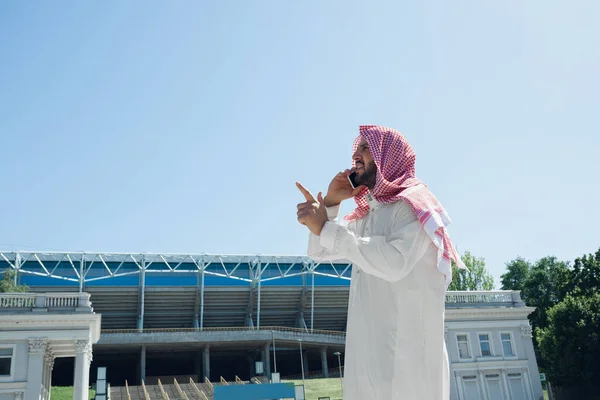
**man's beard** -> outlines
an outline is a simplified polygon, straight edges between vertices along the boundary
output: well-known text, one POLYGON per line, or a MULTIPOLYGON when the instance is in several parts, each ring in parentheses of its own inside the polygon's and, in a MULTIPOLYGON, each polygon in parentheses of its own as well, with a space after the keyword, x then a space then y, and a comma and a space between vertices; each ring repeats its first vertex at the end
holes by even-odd
POLYGON ((377 168, 374 162, 372 162, 367 165, 364 165, 364 170, 362 174, 356 176, 356 180, 357 184, 366 186, 372 190, 376 183, 377 168))

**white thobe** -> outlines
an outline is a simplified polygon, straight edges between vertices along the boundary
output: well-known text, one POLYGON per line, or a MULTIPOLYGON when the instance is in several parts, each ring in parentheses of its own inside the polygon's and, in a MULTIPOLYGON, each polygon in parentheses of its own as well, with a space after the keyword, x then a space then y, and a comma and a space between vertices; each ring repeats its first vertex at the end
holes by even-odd
POLYGON ((391 204, 381 204, 368 195, 370 210, 365 217, 343 226, 336 222, 339 206, 327 209, 330 221, 326 223, 320 235, 309 234, 308 256, 317 261, 347 260, 353 264, 350 289, 345 354, 343 389, 343 400, 449 400, 449 379, 448 358, 444 338, 444 320, 446 287, 444 275, 437 270, 438 250, 422 227, 409 205, 402 201, 391 204))

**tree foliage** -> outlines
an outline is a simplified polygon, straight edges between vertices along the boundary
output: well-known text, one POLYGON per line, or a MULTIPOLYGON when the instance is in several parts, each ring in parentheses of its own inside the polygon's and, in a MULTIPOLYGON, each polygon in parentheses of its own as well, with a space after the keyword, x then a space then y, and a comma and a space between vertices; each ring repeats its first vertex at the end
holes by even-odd
POLYGON ((452 281, 448 289, 452 291, 481 290, 492 290, 494 287, 493 277, 485 267, 485 259, 474 257, 468 250, 460 257, 468 269, 469 270, 459 269, 453 263, 452 268, 452 281))
POLYGON ((585 296, 567 295, 564 300, 548 310, 548 320, 547 327, 536 329, 540 352, 545 362, 545 369, 551 381, 558 386, 567 386, 588 385, 600 381, 600 369, 597 364, 600 359, 600 293, 596 292, 585 296))
POLYGON ((2 278, 0 281, 0 293, 27 292, 29 290, 28 286, 15 284, 15 273, 13 269, 7 268, 3 273, 2 278))
POLYGON ((501 286, 503 290, 518 290, 523 291, 525 283, 529 276, 530 271, 532 266, 529 262, 520 257, 519 257, 511 261, 506 264, 507 270, 505 274, 501 275, 501 286))
POLYGON ((543 328, 547 326, 547 311, 565 298, 569 286, 570 276, 570 272, 567 263, 557 260, 556 257, 544 257, 536 262, 531 269, 523 287, 522 296, 527 305, 537 308, 531 315, 530 319, 534 327, 543 328))
POLYGON ((534 328, 534 342, 540 366, 548 375, 550 380, 557 386, 572 387, 580 387, 592 385, 600 379, 600 370, 597 366, 597 362, 600 358, 600 249, 594 254, 585 255, 575 260, 573 266, 554 257, 545 257, 532 264, 520 258, 510 261, 507 265, 507 271, 502 277, 502 289, 511 290, 521 290, 522 297, 528 306, 537 307, 529 317, 534 328))

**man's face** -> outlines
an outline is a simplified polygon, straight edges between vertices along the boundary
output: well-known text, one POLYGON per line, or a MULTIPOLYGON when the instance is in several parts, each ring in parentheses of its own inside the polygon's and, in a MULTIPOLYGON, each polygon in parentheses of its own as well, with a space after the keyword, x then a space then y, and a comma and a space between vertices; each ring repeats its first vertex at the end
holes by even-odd
POLYGON ((376 182, 377 168, 372 156, 367 142, 363 139, 361 139, 356 151, 353 155, 356 171, 356 180, 358 184, 367 186, 369 189, 373 189, 376 182))

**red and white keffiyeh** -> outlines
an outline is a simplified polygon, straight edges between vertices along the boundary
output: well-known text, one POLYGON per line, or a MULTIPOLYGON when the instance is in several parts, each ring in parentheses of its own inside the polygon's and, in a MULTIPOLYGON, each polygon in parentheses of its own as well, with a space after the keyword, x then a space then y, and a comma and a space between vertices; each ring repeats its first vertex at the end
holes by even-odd
MULTIPOLYGON (((451 260, 454 260, 458 268, 467 269, 459 256, 448 235, 446 229, 451 223, 451 219, 443 207, 422 181, 415 177, 415 163, 416 155, 413 149, 403 135, 395 130, 380 126, 366 125, 360 127, 360 133, 354 143, 353 154, 362 139, 366 140, 378 171, 372 195, 378 202, 388 204, 402 200, 408 203, 415 213, 427 233, 438 248, 438 270, 446 275, 446 285, 450 284, 452 275, 451 260)), ((349 221, 362 218, 368 213, 369 207, 367 199, 368 188, 355 197, 357 208, 344 218, 349 221)))

